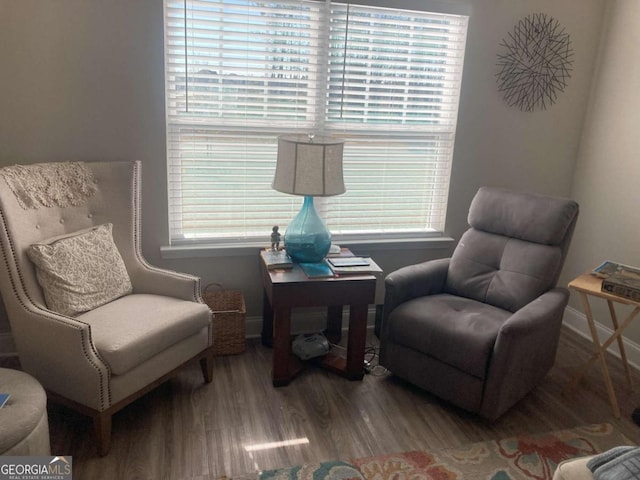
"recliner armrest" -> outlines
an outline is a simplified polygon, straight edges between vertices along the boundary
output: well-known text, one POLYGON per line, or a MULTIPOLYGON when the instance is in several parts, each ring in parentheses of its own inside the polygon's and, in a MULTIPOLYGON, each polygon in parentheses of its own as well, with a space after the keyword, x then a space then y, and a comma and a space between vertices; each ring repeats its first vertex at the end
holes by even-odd
POLYGON ((487 418, 496 419, 525 394, 546 375, 553 365, 558 344, 563 314, 569 298, 568 289, 561 287, 557 287, 545 293, 516 312, 504 323, 499 332, 495 345, 491 363, 486 379, 485 394, 480 414, 487 418))
POLYGON ((385 318, 398 305, 411 299, 422 296, 434 294, 442 292, 446 281, 450 258, 445 258, 424 262, 420 264, 407 266, 399 269, 386 276, 385 281, 385 290, 384 313, 385 318))
POLYGON ((513 314, 503 325, 500 331, 496 347, 500 340, 500 336, 513 336, 521 334, 533 334, 541 328, 541 322, 546 322, 552 315, 559 313, 561 316, 568 301, 569 293, 567 289, 563 287, 556 287, 543 294, 513 314))

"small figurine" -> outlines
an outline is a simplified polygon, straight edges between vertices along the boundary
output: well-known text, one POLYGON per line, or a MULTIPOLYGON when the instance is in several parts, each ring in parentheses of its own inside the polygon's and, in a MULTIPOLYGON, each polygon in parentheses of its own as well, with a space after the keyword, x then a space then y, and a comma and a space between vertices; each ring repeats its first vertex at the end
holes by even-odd
POLYGON ((279 232, 279 227, 277 226, 273 226, 271 236, 271 249, 274 251, 278 251, 280 247, 279 246, 281 239, 281 235, 279 232))

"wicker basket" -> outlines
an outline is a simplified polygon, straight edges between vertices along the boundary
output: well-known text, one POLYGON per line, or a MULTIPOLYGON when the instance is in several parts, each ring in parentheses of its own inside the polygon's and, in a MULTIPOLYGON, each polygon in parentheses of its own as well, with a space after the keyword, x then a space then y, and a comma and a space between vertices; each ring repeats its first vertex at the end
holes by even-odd
POLYGON ((245 316, 246 312, 244 298, 240 290, 224 289, 221 284, 213 283, 206 286, 203 293, 203 298, 206 303, 214 314, 213 325, 213 349, 215 355, 221 355, 238 354, 244 352, 245 348, 245 316))

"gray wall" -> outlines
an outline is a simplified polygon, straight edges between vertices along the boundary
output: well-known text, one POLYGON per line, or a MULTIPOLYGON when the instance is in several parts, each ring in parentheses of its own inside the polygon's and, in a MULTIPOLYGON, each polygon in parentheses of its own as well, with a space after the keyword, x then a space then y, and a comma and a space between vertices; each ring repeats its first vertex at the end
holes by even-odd
MULTIPOLYGON (((203 258, 162 259, 159 248, 168 243, 166 177, 165 159, 162 0, 0 0, 0 165, 60 160, 139 159, 143 162, 143 250, 149 260, 157 265, 201 275, 203 283, 216 282, 244 290, 249 315, 260 315, 261 301, 259 273, 256 254, 203 258)), ((571 195, 581 134, 587 108, 605 10, 605 0, 583 0, 578 3, 574 0, 469 0, 472 6, 446 229, 447 234, 457 239, 466 227, 466 216, 470 200, 480 185, 493 185, 566 196, 571 195), (570 34, 575 55, 572 75, 566 92, 546 111, 527 113, 506 105, 496 89, 496 55, 501 41, 523 16, 541 11, 557 19, 570 34)), ((448 250, 408 247, 392 247, 371 251, 386 272, 416 261, 447 255, 448 250)), ((583 260, 578 252, 573 258, 573 265, 590 265, 592 256, 583 260)), ((589 172, 582 171, 581 177, 589 178, 589 172)), ((593 234, 582 229, 578 235, 593 234)), ((625 218, 620 227, 629 225, 625 218)))

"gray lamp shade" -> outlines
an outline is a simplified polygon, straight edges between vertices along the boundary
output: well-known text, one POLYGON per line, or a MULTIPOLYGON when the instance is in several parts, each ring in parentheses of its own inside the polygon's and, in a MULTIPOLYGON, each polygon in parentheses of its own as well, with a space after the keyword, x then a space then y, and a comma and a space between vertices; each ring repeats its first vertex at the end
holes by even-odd
POLYGON ((310 196, 329 196, 342 194, 346 191, 343 179, 343 149, 344 141, 330 137, 301 135, 283 135, 278 137, 278 150, 276 170, 273 182, 272 188, 283 193, 310 196))

